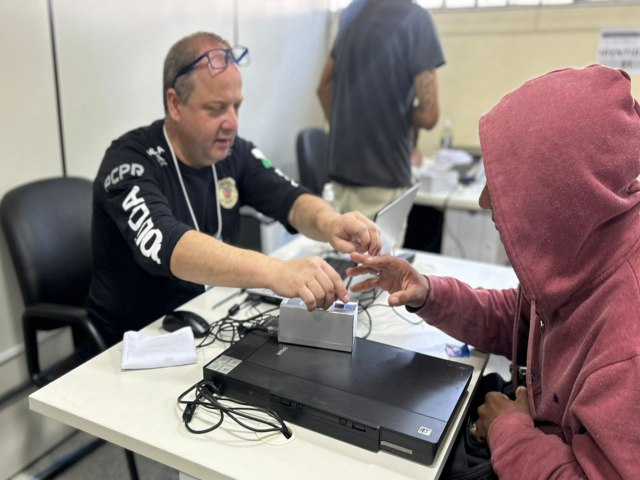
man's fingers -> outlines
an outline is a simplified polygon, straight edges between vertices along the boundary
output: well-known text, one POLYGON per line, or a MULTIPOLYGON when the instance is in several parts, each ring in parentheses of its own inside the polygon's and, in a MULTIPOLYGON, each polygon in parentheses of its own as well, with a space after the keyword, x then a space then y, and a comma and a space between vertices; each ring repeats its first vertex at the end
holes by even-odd
POLYGON ((352 252, 351 255, 351 260, 359 264, 363 264, 368 257, 360 253, 356 252, 352 252))
POLYGON ((301 291, 304 292, 305 296, 301 296, 309 311, 319 308, 327 309, 332 305, 337 298, 339 298, 344 301, 348 301, 348 297, 346 288, 339 275, 329 264, 324 261, 319 261, 320 271, 316 270, 313 274, 312 278, 308 279, 301 291), (308 291, 310 295, 305 295, 308 291))
POLYGON ((360 212, 352 212, 352 214, 359 223, 355 237, 359 239, 359 242, 353 242, 356 248, 356 251, 363 253, 367 252, 371 255, 377 255, 381 249, 381 238, 378 226, 360 212))
POLYGON ((316 301, 315 297, 311 291, 307 286, 304 286, 299 293, 300 298, 302 299, 306 306, 308 311, 314 311, 317 307, 316 301))
POLYGON ((327 277, 324 285, 325 291, 330 292, 332 297, 332 302, 337 298, 344 299, 348 299, 347 294, 347 290, 340 276, 328 263, 323 261, 322 268, 327 277))

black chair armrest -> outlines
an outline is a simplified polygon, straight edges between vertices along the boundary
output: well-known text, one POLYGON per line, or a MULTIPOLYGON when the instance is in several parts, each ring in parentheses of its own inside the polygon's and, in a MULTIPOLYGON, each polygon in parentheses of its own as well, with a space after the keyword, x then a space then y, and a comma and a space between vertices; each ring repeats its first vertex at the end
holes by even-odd
POLYGON ((46 371, 41 370, 37 345, 37 332, 67 327, 71 328, 75 343, 82 339, 86 339, 92 348, 99 352, 106 349, 106 345, 88 316, 85 309, 78 307, 64 305, 39 303, 26 307, 23 317, 23 330, 28 369, 32 380, 36 385, 41 386, 45 384, 57 375, 58 371, 63 374, 65 369, 69 369, 73 362, 71 358, 65 360, 46 371))

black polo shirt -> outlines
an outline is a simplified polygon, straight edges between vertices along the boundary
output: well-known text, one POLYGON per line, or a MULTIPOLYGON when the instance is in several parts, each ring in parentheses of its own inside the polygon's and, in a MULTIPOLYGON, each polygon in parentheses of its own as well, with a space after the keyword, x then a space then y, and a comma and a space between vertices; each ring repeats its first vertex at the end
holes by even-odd
MULTIPOLYGON (((90 315, 109 344, 119 341, 126 330, 139 329, 202 292, 203 286, 178 279, 170 273, 170 260, 174 247, 184 233, 196 228, 187 204, 163 130, 163 120, 127 133, 112 143, 105 155, 94 183, 92 242, 94 269, 87 306, 90 315)), ((239 207, 246 204, 279 221, 290 231, 294 231, 287 221, 289 211, 297 197, 307 191, 273 167, 253 144, 237 137, 230 155, 215 166, 218 181, 217 190, 222 220, 221 239, 233 245, 238 239, 240 223, 239 207)), ((217 234, 220 220, 217 214, 216 187, 212 167, 194 169, 177 160, 199 231, 213 235, 217 234)))

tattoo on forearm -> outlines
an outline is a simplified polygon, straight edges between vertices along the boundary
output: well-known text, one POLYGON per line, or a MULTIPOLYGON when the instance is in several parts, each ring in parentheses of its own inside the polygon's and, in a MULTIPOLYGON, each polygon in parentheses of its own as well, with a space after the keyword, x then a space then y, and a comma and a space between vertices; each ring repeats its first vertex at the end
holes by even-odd
POLYGON ((429 71, 426 71, 417 76, 415 81, 416 91, 416 95, 418 102, 416 109, 420 111, 428 111, 433 100, 432 97, 433 87, 434 83, 433 72, 429 71))

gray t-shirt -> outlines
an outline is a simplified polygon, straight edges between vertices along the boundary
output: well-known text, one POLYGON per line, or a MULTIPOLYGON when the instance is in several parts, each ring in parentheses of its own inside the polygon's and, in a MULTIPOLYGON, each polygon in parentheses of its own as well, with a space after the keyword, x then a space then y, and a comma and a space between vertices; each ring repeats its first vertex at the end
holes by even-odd
POLYGON ((431 17, 427 11, 408 0, 356 0, 343 13, 337 37, 331 54, 334 60, 333 92, 330 123, 329 172, 332 179, 345 185, 374 186, 392 188, 405 187, 411 185, 410 153, 415 141, 411 120, 411 113, 415 96, 414 77, 424 71, 442 66, 445 60, 431 17))

